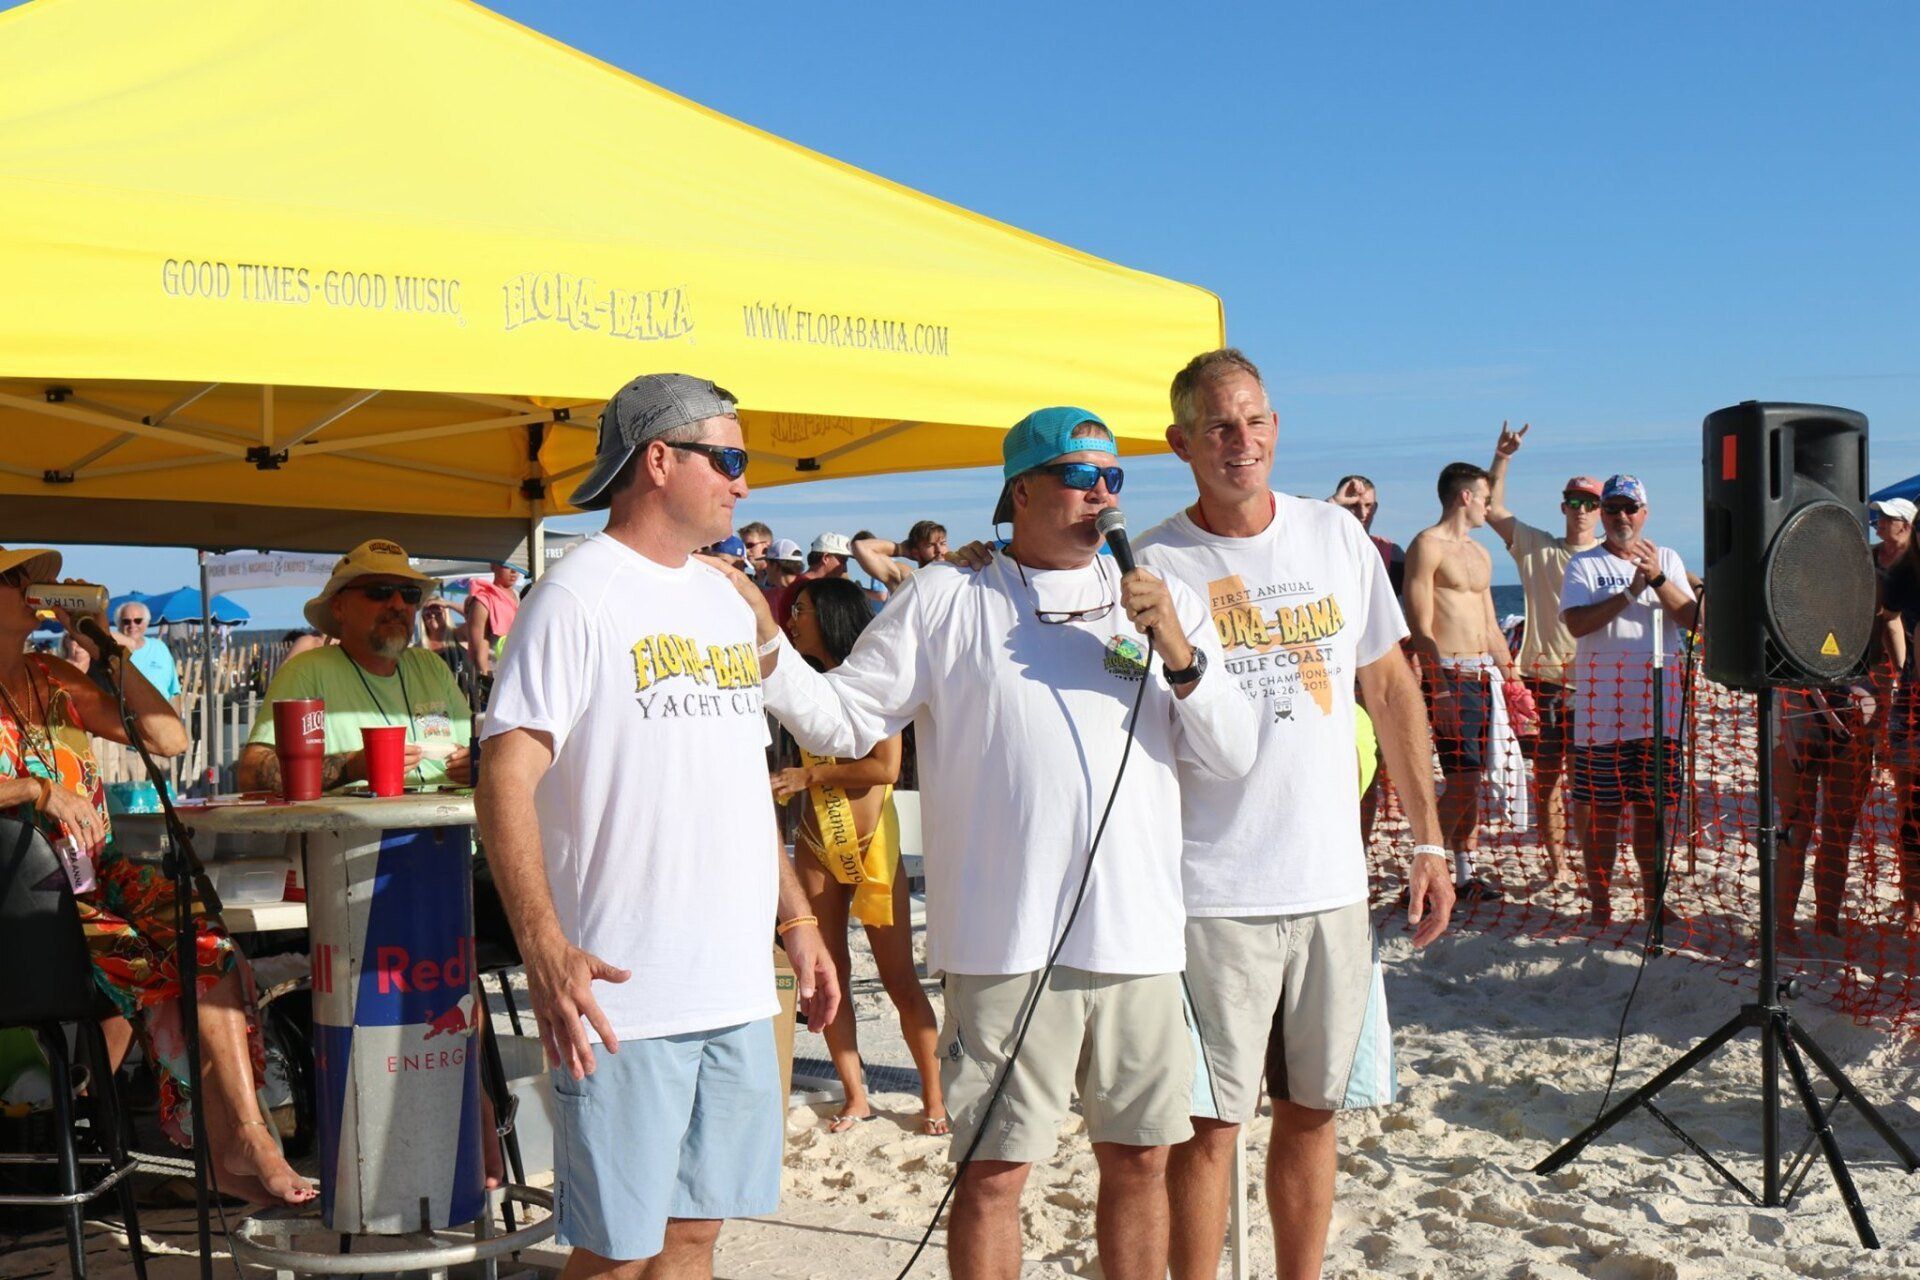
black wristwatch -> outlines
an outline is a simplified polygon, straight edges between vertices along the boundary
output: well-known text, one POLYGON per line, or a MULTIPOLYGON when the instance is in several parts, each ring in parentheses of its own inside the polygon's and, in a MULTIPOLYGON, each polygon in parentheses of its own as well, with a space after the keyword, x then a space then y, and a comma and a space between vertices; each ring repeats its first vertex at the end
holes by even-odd
POLYGON ((1667 582, 1668 577, 1663 571, 1655 576, 1648 579, 1646 585, 1656 591, 1667 582))
POLYGON ((1193 651, 1192 664, 1181 670, 1165 670, 1163 673, 1168 685, 1178 688, 1194 684, 1201 678, 1207 667, 1206 653, 1196 647, 1193 651))

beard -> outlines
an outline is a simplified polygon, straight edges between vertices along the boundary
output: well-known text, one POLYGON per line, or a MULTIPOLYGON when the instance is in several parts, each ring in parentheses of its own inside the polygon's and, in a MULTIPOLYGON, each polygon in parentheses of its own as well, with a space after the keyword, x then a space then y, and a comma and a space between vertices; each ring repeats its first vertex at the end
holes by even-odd
POLYGON ((398 626, 390 627, 381 626, 374 629, 368 637, 370 651, 386 661, 398 661, 410 643, 410 635, 398 626))

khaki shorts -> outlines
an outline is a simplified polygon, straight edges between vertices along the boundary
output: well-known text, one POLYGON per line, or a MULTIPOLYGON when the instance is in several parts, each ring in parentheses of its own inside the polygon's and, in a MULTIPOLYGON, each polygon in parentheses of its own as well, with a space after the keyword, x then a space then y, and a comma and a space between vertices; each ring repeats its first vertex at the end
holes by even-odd
MULTIPOLYGON (((1192 1043, 1183 1013, 1180 975, 1100 975, 1062 966, 1054 970, 1005 1087, 987 1119, 987 1133, 975 1157, 1026 1164, 1052 1158, 1076 1092, 1091 1142, 1156 1147, 1182 1142, 1193 1136, 1189 1113, 1194 1065, 1192 1043)), ((952 1122, 952 1159, 960 1160, 981 1124, 985 1105, 1016 1037, 1021 1016, 1040 976, 1034 972, 1020 975, 945 975, 945 1019, 940 1040, 942 1086, 952 1122)))
POLYGON ((1251 918, 1190 917, 1186 927, 1188 962, 1185 984, 1199 1052, 1193 1095, 1193 1115, 1245 1124, 1258 1114, 1263 1072, 1270 1096, 1321 1111, 1387 1106, 1396 1099, 1396 1068, 1377 945, 1366 902, 1314 913, 1251 918))

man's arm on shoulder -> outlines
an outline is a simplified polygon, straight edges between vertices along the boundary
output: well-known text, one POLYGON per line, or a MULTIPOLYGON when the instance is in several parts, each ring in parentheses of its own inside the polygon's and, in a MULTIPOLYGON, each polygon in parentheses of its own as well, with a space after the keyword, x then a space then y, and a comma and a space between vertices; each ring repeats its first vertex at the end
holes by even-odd
POLYGON ((777 651, 763 657, 765 705, 803 747, 818 754, 849 758, 864 756, 882 739, 903 729, 927 696, 925 646, 934 632, 923 608, 928 591, 953 586, 962 575, 959 570, 937 564, 908 576, 897 594, 866 629, 845 661, 828 676, 812 670, 760 610, 756 610, 757 636, 761 644, 778 643, 777 651))
POLYGON ((899 545, 894 542, 877 538, 855 540, 851 545, 855 560, 867 573, 889 590, 895 589, 909 577, 912 571, 896 558, 900 553, 899 545))

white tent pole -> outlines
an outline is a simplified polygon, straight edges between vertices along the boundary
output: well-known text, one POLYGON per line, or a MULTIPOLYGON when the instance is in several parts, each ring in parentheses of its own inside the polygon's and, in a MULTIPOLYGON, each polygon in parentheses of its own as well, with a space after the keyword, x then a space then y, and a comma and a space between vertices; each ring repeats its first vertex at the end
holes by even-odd
POLYGON ((209 553, 203 549, 198 552, 200 590, 202 597, 202 662, 203 752, 210 794, 217 793, 219 763, 214 754, 214 735, 217 712, 214 685, 214 664, 212 638, 211 599, 209 568, 209 553))
POLYGON ((544 424, 530 424, 527 433, 527 459, 530 473, 528 487, 531 494, 529 503, 528 558, 528 580, 536 583, 544 575, 545 540, 542 510, 546 489, 540 484, 541 468, 540 456, 547 429, 544 424))

